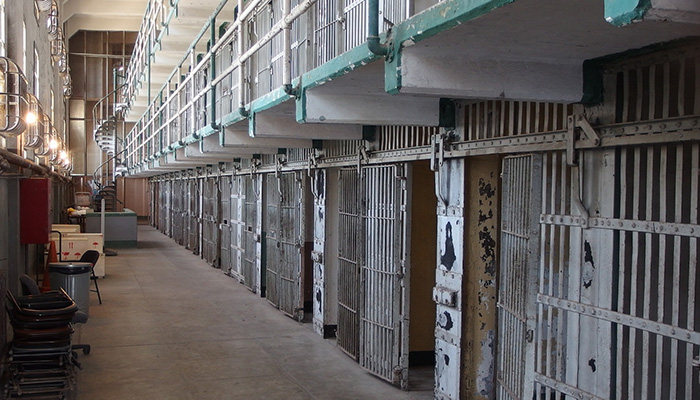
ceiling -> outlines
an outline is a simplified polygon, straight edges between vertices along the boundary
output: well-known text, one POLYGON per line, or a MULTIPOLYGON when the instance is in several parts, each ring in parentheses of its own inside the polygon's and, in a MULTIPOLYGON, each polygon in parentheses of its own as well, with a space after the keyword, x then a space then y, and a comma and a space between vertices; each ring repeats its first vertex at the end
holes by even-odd
POLYGON ((149 0, 63 0, 60 16, 65 23, 65 35, 67 40, 79 30, 98 31, 138 31, 140 27, 149 0))

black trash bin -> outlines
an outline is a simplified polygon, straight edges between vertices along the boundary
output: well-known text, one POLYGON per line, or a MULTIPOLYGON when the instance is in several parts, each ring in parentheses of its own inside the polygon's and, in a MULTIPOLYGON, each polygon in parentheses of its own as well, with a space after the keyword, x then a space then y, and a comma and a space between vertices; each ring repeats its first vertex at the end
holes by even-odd
POLYGON ((82 312, 89 315, 89 289, 91 270, 92 265, 88 262, 76 262, 63 262, 49 263, 51 289, 56 290, 60 288, 64 289, 77 305, 82 312))

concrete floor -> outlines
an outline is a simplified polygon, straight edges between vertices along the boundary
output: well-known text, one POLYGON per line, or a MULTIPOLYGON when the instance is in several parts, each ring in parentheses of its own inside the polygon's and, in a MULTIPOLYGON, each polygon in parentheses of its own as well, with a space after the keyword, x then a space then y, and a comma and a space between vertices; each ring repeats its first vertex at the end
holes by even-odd
POLYGON ((106 278, 99 281, 103 302, 100 306, 95 293, 91 293, 90 320, 76 331, 73 341, 92 344, 92 353, 78 357, 84 368, 78 372, 77 389, 68 398, 89 400, 128 399, 287 399, 432 399, 432 370, 428 370, 423 382, 412 382, 411 386, 418 390, 405 392, 367 373, 337 348, 333 339, 325 340, 313 333, 310 323, 301 324, 287 317, 233 279, 208 265, 201 259, 151 227, 139 225, 139 249, 120 249, 118 256, 106 259, 106 278))

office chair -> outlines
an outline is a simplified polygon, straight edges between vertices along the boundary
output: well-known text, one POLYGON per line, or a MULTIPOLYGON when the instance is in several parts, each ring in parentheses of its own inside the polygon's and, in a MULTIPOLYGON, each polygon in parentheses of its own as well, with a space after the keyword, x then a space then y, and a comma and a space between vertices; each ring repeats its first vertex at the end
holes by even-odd
POLYGON ((95 290, 90 290, 97 293, 99 304, 102 304, 101 295, 99 290, 99 286, 97 281, 98 279, 95 274, 94 268, 100 256, 99 252, 95 250, 87 250, 81 257, 79 261, 82 262, 87 262, 91 263, 91 274, 90 279, 94 282, 95 286, 95 290))

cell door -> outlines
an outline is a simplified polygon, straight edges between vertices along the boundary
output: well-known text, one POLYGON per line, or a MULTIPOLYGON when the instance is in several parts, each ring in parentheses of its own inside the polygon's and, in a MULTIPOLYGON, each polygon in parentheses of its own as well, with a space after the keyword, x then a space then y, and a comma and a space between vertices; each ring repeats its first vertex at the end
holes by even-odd
POLYGON ((184 238, 184 221, 183 204, 184 200, 183 181, 178 179, 178 180, 173 181, 173 198, 171 211, 172 213, 172 237, 175 242, 181 245, 184 243, 183 236, 184 238))
POLYGON ((407 324, 403 316, 408 316, 408 271, 406 250, 408 246, 407 240, 406 223, 407 200, 406 177, 403 165, 363 168, 362 182, 364 207, 362 216, 364 228, 364 255, 361 268, 361 285, 359 362, 362 367, 372 373, 395 384, 399 384, 403 387, 407 386, 408 370, 408 341, 407 324))
POLYGON ((360 263, 364 244, 362 228, 360 193, 361 188, 357 168, 348 168, 339 170, 339 191, 338 262, 338 322, 336 334, 338 346, 352 358, 357 359, 359 348, 359 315, 360 293, 360 263))
POLYGON ((265 295, 259 285, 266 285, 259 275, 261 260, 261 243, 260 239, 262 230, 261 221, 262 183, 262 179, 261 175, 249 175, 241 177, 242 185, 242 190, 245 196, 242 200, 244 204, 243 215, 243 267, 242 272, 244 285, 256 294, 260 290, 261 295, 265 295))
POLYGON ((204 180, 202 211, 202 258, 213 266, 219 267, 219 256, 218 252, 219 244, 219 223, 218 218, 219 212, 218 208, 219 204, 219 183, 217 178, 210 177, 204 180))
POLYGON ((230 242, 229 246, 230 258, 230 266, 229 275, 243 283, 243 268, 244 248, 243 237, 245 228, 244 213, 244 196, 241 186, 242 177, 231 177, 230 201, 229 205, 230 211, 228 221, 230 228, 230 242))
POLYGON ((200 180, 196 178, 188 179, 188 229, 187 248, 195 254, 199 254, 200 250, 200 180))
POLYGON ((229 275, 232 268, 232 253, 231 249, 232 241, 232 225, 231 221, 232 217, 232 178, 229 176, 222 176, 219 182, 220 202, 219 209, 220 213, 219 222, 220 244, 219 252, 220 256, 220 269, 225 273, 229 275))
POLYGON ((268 216, 269 220, 267 250, 267 297, 270 302, 286 314, 301 321, 304 316, 304 309, 302 289, 303 285, 302 271, 305 221, 303 212, 304 208, 305 176, 300 172, 283 173, 278 176, 268 174, 268 216))
POLYGON ((281 249, 280 238, 281 223, 280 212, 281 194, 280 179, 272 173, 266 176, 266 193, 267 197, 266 210, 266 244, 265 248, 266 254, 265 264, 266 272, 266 295, 267 301, 279 309, 279 296, 278 285, 279 265, 281 261, 280 253, 281 249))
POLYGON ((533 394, 535 349, 534 337, 535 329, 535 299, 539 244, 539 215, 538 211, 541 197, 541 157, 532 155, 505 157, 502 164, 501 254, 498 296, 499 340, 497 370, 497 394, 499 399, 520 400, 531 399, 533 394))

